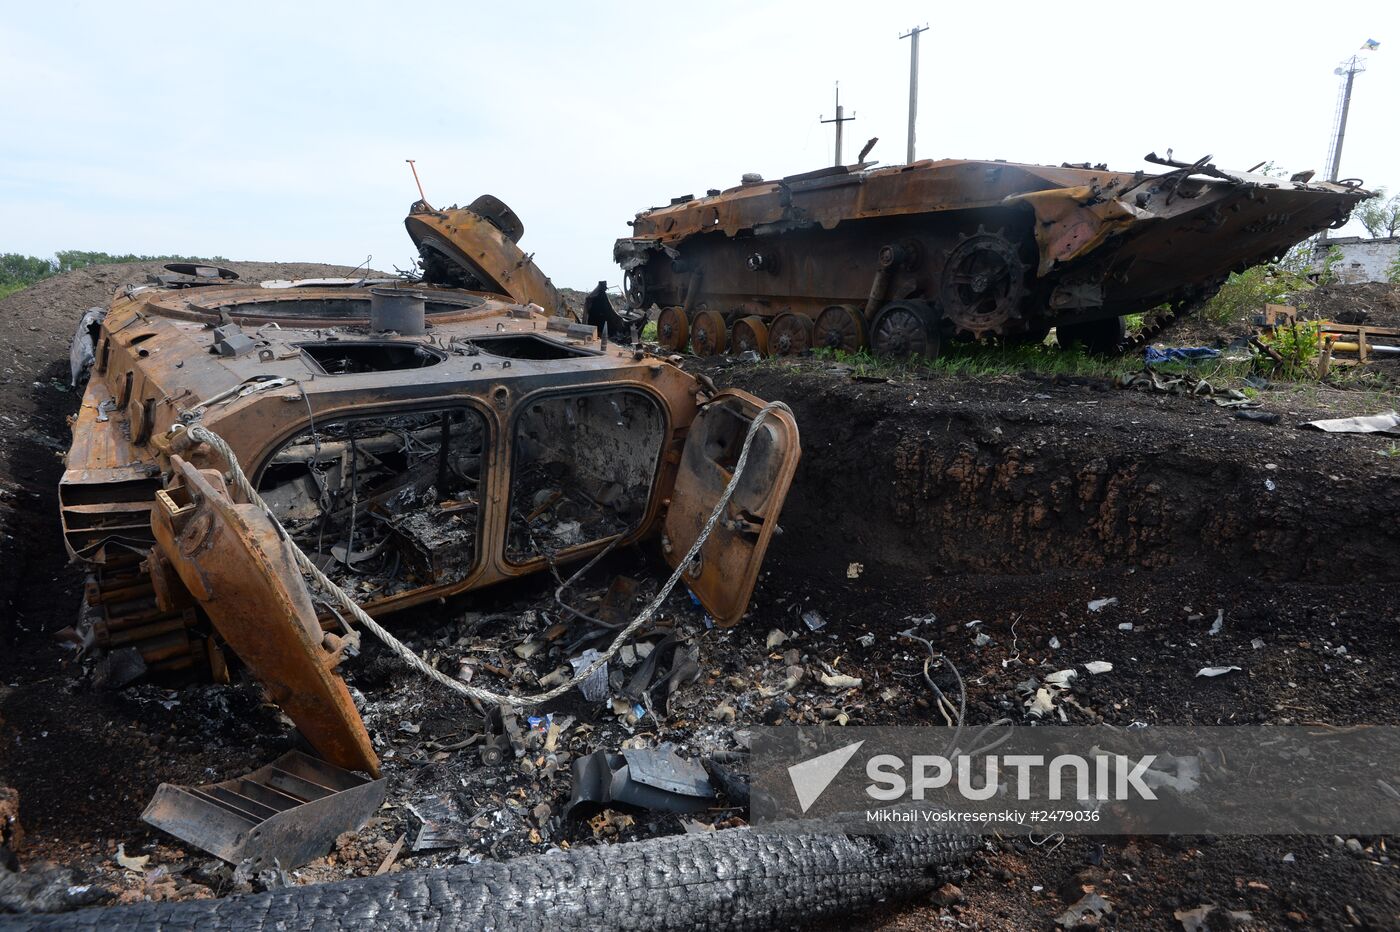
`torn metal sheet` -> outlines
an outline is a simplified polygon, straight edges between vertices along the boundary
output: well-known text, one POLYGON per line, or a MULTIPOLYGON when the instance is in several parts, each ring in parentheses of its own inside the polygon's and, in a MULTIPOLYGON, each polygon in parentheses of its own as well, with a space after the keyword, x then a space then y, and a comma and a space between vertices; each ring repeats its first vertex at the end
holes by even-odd
POLYGON ((1317 420, 1304 423, 1300 426, 1331 433, 1378 433, 1394 435, 1400 435, 1400 413, 1393 411, 1375 415, 1333 419, 1317 420))
POLYGON ((431 795, 410 803, 406 807, 419 819, 420 825, 411 847, 414 852, 460 847, 470 839, 469 814, 464 811, 457 796, 431 795))
POLYGON ((203 786, 182 786, 163 782, 143 813, 142 820, 235 866, 249 862, 255 870, 277 867, 290 870, 329 852, 337 835, 358 829, 382 805, 387 787, 386 778, 370 779, 293 750, 243 777, 203 786))
POLYGON ((75 387, 82 384, 95 361, 96 342, 101 322, 105 317, 107 309, 100 307, 92 307, 83 313, 70 344, 70 384, 75 387))
POLYGON ((573 767, 573 792, 565 814, 573 818, 586 818, 603 809, 616 808, 633 811, 654 810, 682 813, 705 810, 715 800, 715 792, 705 768, 697 761, 681 758, 670 743, 655 749, 626 749, 621 753, 597 752, 575 760, 573 767))

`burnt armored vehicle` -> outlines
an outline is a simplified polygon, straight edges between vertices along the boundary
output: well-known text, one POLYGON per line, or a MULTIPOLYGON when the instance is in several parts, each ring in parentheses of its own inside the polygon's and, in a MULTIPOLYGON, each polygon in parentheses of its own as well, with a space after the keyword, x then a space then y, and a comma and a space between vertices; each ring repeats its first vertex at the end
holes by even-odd
POLYGON ((752 450, 725 512, 682 579, 719 624, 733 624, 743 614, 800 452, 796 424, 783 408, 753 426, 763 403, 739 391, 715 391, 663 359, 607 341, 594 328, 553 312, 554 290, 512 240, 509 218, 473 208, 441 211, 415 203, 406 225, 425 253, 427 279, 454 278, 472 289, 418 281, 245 284, 228 272, 191 266, 117 295, 104 315, 89 313, 75 343, 75 367, 92 366, 59 490, 65 544, 93 572, 79 637, 116 683, 146 672, 225 676, 234 656, 260 680, 321 756, 340 767, 377 773, 377 760, 344 682, 335 674, 348 634, 333 604, 304 578, 295 549, 373 616, 526 575, 658 532, 667 558, 676 566, 697 539, 735 471, 739 447, 752 432, 752 450), (262 501, 241 494, 229 458, 201 429, 222 440, 262 501))
POLYGON ((1205 159, 1190 164, 1147 156, 1167 169, 1160 174, 1117 172, 1087 165, 1052 167, 994 161, 930 160, 897 167, 840 166, 768 182, 749 175, 740 186, 638 213, 630 236, 616 241, 614 255, 625 275, 625 294, 632 307, 660 309, 657 321, 661 345, 706 355, 731 350, 790 355, 816 346, 935 357, 945 337, 1039 340, 1057 326, 1061 344, 1080 343, 1095 351, 1111 351, 1123 339, 1123 315, 1170 305, 1164 321, 1212 295, 1229 273, 1279 257, 1294 244, 1323 229, 1341 225, 1366 193, 1355 183, 1312 182, 1310 172, 1287 179, 1218 169, 1205 159))

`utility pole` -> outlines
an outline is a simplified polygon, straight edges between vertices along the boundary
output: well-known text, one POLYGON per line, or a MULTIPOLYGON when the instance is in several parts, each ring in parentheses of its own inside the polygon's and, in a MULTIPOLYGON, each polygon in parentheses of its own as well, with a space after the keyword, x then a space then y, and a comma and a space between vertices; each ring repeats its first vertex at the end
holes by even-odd
POLYGON ((928 30, 927 26, 911 28, 910 32, 900 36, 900 39, 911 38, 911 55, 907 153, 907 163, 912 164, 915 160, 915 146, 918 82, 919 34, 928 30))
POLYGON ((820 123, 835 123, 835 158, 834 165, 838 167, 842 166, 842 139, 843 133, 842 124, 855 119, 854 113, 849 117, 843 116, 843 109, 839 97, 839 80, 835 90, 835 117, 831 119, 826 119, 819 117, 820 123))

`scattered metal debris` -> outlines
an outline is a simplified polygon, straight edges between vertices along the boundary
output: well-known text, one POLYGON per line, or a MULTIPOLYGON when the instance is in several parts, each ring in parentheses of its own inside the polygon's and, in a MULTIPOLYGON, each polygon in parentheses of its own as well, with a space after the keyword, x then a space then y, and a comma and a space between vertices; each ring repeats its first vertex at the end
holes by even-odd
POLYGON ((573 766, 573 791, 565 813, 571 818, 588 818, 604 809, 620 807, 627 811, 659 810, 682 813, 703 811, 715 800, 715 793, 706 769, 698 762, 681 758, 670 743, 655 749, 626 748, 619 753, 599 751, 576 760, 573 766))
MULTIPOLYGON (((1218 908, 1213 904, 1204 904, 1194 909, 1174 911, 1173 916, 1182 926, 1184 932, 1207 932, 1215 925, 1209 918, 1210 914, 1218 908)), ((1229 918, 1227 922, 1227 927, 1234 927, 1253 922, 1254 918, 1251 912, 1243 910, 1224 910, 1229 918)))
MULTIPOLYGON (((607 689, 608 673, 607 663, 605 662, 577 685, 579 690, 589 702, 598 702, 605 698, 607 689)), ((589 648, 579 656, 570 659, 575 675, 579 675, 602 657, 596 649, 589 648)))
POLYGON ((456 849, 468 840, 467 826, 470 816, 462 808, 460 800, 454 795, 432 795, 410 802, 407 807, 421 823, 411 847, 414 852, 442 849, 456 849))
POLYGON ((144 821, 232 864, 250 863, 256 868, 279 866, 288 870, 327 853, 337 835, 358 828, 384 802, 386 779, 372 780, 293 750, 244 777, 194 788, 162 783, 141 817, 144 821))
POLYGON ((1110 903, 1097 893, 1092 892, 1087 894, 1054 919, 1056 924, 1067 929, 1075 929, 1088 925, 1097 926, 1101 918, 1113 909, 1110 903))

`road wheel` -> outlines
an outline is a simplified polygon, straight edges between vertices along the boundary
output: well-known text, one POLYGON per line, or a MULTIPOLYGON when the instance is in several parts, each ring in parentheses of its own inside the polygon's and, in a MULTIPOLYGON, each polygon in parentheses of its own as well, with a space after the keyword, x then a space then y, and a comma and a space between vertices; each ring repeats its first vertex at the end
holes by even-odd
POLYGON ((798 355, 811 348, 814 328, 812 319, 804 315, 787 312, 777 316, 770 329, 769 338, 769 346, 772 354, 782 356, 798 355))
POLYGON ((920 356, 930 360, 937 358, 941 348, 941 338, 937 324, 937 316, 930 304, 920 301, 902 300, 888 303, 877 316, 871 329, 870 342, 872 351, 878 356, 895 359, 920 356))
POLYGON ((683 309, 679 307, 667 307, 660 312, 657 321, 657 335, 658 343, 664 348, 673 352, 683 351, 687 344, 689 337, 689 324, 683 309))
POLYGON ((724 353, 727 345, 727 329, 722 315, 716 310, 705 310, 696 314, 691 326, 691 347, 696 355, 708 357, 724 353))
POLYGON ((855 308, 849 305, 832 305, 824 309, 816 319, 815 326, 814 345, 820 348, 825 348, 853 353, 862 350, 866 345, 867 336, 865 321, 862 314, 855 308))
POLYGON ((741 319, 735 323, 732 329, 730 342, 732 351, 737 354, 752 351, 763 357, 768 356, 768 328, 763 319, 757 316, 750 316, 741 319))

